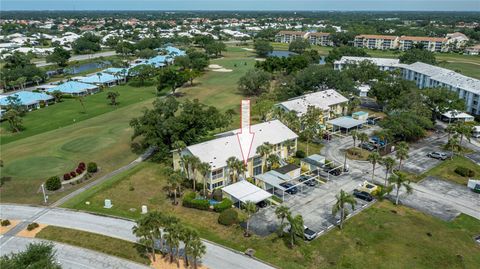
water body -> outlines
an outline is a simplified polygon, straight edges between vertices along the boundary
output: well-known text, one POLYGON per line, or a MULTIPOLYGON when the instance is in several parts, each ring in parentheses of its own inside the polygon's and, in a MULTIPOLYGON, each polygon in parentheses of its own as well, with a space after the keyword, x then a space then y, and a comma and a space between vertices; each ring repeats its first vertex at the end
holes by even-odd
POLYGON ((107 61, 102 61, 104 62, 93 62, 67 68, 64 71, 64 73, 74 75, 79 73, 86 72, 97 69, 102 68, 106 68, 110 66, 111 66, 111 62, 107 61))
POLYGON ((268 54, 269 57, 285 57, 287 58, 291 56, 298 55, 298 54, 294 52, 278 50, 275 50, 268 54))

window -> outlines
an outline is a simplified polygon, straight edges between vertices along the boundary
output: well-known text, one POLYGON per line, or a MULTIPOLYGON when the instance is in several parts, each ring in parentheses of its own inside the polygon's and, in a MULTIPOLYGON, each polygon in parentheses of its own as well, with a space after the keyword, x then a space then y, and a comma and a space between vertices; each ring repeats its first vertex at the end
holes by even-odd
POLYGON ((222 181, 218 182, 213 184, 207 183, 207 188, 210 190, 223 186, 224 182, 222 181))
POLYGON ((220 169, 219 169, 212 171, 212 177, 211 179, 213 180, 221 178, 223 178, 223 168, 222 168, 220 169))
POLYGON ((260 157, 255 157, 253 160, 253 176, 254 176, 258 175, 262 173, 262 158, 260 157))

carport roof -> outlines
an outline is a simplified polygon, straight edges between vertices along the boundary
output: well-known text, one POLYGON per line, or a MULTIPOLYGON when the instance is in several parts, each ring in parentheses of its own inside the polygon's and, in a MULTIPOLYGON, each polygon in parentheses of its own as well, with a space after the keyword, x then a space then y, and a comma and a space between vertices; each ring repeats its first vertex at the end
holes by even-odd
POLYGON ((325 163, 325 157, 318 154, 313 154, 301 160, 304 162, 312 165, 319 166, 325 163))
POLYGON ((347 129, 351 129, 351 128, 359 126, 365 123, 367 121, 365 121, 354 119, 351 117, 350 117, 344 116, 346 117, 341 117, 331 120, 327 121, 327 123, 332 125, 347 129))
POLYGON ((256 203, 260 202, 271 197, 272 195, 264 190, 252 184, 245 180, 242 180, 223 188, 222 191, 223 191, 242 202, 245 203, 249 201, 256 203))
POLYGON ((264 182, 276 188, 283 190, 285 190, 285 188, 279 185, 286 182, 292 180, 292 178, 287 174, 282 174, 276 171, 272 170, 265 173, 258 175, 255 176, 255 178, 264 182))

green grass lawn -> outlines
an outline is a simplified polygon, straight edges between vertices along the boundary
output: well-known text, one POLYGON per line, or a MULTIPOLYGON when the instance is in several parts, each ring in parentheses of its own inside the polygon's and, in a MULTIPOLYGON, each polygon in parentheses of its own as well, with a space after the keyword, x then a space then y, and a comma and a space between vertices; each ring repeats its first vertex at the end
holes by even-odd
POLYGON ((274 264, 281 268, 424 268, 473 268, 480 263, 480 247, 475 245, 472 237, 480 232, 480 221, 463 215, 449 223, 406 207, 400 206, 396 207, 389 202, 380 202, 348 221, 343 231, 334 230, 310 243, 304 243, 291 250, 283 240, 275 235, 264 237, 253 236, 249 238, 244 238, 242 230, 239 226, 226 227, 217 223, 218 213, 201 211, 180 206, 173 206, 167 198, 164 189, 166 178, 160 174, 163 164, 145 163, 133 169, 117 176, 101 185, 87 191, 66 203, 65 207, 136 219, 140 216, 140 205, 147 205, 150 210, 156 210, 179 217, 184 223, 197 229, 203 238, 243 251, 249 248, 256 249, 256 257, 274 264), (103 209, 103 200, 112 199, 114 207, 110 209, 103 209), (130 208, 137 208, 133 213, 130 208), (456 255, 462 255, 461 259, 456 255))
POLYGON ((438 165, 433 168, 422 175, 424 177, 429 176, 433 176, 456 183, 464 185, 467 185, 469 177, 463 177, 453 171, 459 166, 463 166, 469 168, 475 172, 475 177, 480 176, 480 166, 476 164, 470 160, 464 157, 459 156, 455 156, 452 161, 449 159, 442 162, 438 165))
POLYGON ((146 255, 145 255, 143 246, 127 241, 102 235, 83 231, 53 226, 48 226, 41 231, 34 237, 67 244, 93 250, 139 263, 148 265, 151 263, 146 255))

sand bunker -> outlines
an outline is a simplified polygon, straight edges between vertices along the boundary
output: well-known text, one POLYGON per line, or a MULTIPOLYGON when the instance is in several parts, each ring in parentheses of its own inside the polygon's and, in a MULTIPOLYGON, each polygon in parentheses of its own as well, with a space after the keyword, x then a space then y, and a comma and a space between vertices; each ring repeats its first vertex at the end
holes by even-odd
POLYGON ((231 72, 234 70, 224 68, 223 66, 215 64, 211 64, 208 66, 212 71, 217 72, 231 72))
POLYGON ((254 51, 254 49, 250 48, 241 48, 247 51, 254 51))

